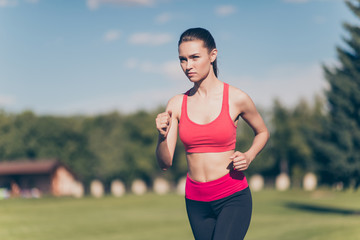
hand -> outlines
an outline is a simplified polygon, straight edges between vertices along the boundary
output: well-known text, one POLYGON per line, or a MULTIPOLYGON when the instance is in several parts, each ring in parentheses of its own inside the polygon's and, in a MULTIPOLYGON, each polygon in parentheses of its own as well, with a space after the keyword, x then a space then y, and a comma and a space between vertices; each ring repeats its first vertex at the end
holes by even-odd
POLYGON ((160 135, 162 138, 166 138, 168 133, 171 126, 172 118, 172 111, 169 110, 169 111, 158 114, 156 120, 156 126, 160 135))
POLYGON ((233 169, 238 171, 242 171, 247 170, 251 162, 250 158, 244 153, 237 151, 233 153, 233 154, 230 158, 233 162, 233 169))

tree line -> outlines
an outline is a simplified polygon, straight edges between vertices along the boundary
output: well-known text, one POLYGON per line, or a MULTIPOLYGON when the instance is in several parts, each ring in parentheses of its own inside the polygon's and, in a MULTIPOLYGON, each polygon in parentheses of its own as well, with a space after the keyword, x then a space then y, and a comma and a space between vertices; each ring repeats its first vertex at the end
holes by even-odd
MULTIPOLYGON (((165 172, 160 170, 156 160, 155 151, 158 133, 155 124, 156 115, 164 110, 164 106, 152 111, 146 111, 140 110, 134 113, 126 114, 115 112, 93 116, 73 116, 69 117, 37 115, 31 111, 27 111, 17 114, 0 111, 0 161, 7 161, 23 159, 35 160, 57 158, 72 169, 87 186, 94 179, 101 179, 108 187, 113 179, 121 179, 129 186, 133 180, 138 178, 142 179, 150 185, 156 177, 161 176, 175 182, 186 175, 187 170, 184 147, 179 139, 178 139, 172 168, 165 172)), ((310 171, 319 173, 322 167, 321 162, 316 157, 317 150, 314 142, 315 136, 321 134, 323 129, 323 123, 327 117, 324 113, 324 102, 318 97, 313 105, 303 100, 293 108, 285 107, 280 101, 275 100, 271 111, 260 111, 270 129, 272 136, 268 144, 253 163, 247 172, 249 176, 256 173, 261 174, 270 181, 283 171, 290 175, 294 183, 300 182, 304 174, 310 171)), ((236 148, 240 151, 245 151, 250 146, 253 136, 253 132, 243 120, 238 126, 237 143, 236 148)), ((330 179, 326 178, 325 184, 330 179)))

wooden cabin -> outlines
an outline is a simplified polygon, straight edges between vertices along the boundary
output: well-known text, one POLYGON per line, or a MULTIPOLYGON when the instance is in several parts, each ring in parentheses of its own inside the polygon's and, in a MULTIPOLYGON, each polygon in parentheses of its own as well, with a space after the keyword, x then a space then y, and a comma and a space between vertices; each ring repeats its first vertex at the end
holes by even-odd
POLYGON ((19 196, 30 197, 35 194, 41 195, 48 194, 56 196, 72 196, 78 189, 79 183, 74 173, 66 166, 56 159, 46 159, 42 160, 32 160, 10 161, 0 162, 0 188, 7 189, 11 194, 11 196, 19 196))

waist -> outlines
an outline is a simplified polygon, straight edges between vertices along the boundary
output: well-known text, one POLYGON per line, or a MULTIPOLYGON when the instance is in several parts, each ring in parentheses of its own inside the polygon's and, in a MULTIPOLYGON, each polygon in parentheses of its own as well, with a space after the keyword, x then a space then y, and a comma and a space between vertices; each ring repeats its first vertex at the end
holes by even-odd
POLYGON ((208 153, 187 153, 186 156, 188 168, 189 177, 194 180, 200 182, 206 182, 214 180, 219 178, 227 174, 232 167, 232 159, 230 159, 234 152, 233 150, 231 151, 215 153, 214 152, 208 153))
POLYGON ((206 202, 217 200, 231 195, 248 187, 248 184, 245 176, 243 172, 237 171, 230 171, 229 173, 215 180, 207 182, 199 182, 192 179, 187 175, 185 191, 185 196, 187 199, 206 202))

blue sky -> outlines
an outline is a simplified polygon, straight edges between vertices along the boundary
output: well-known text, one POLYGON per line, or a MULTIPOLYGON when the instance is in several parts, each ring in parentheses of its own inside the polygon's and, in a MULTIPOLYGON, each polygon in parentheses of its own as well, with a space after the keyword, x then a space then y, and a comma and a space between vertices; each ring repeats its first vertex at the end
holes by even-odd
POLYGON ((203 27, 209 29, 216 41, 218 50, 219 79, 246 91, 258 106, 270 107, 275 96, 288 105, 295 105, 301 98, 312 99, 315 94, 320 94, 326 86, 322 73, 321 64, 336 65, 337 61, 335 47, 344 45, 341 37, 348 36, 342 26, 343 21, 353 23, 358 22, 342 0, 240 0, 236 1, 145 0, 0 0, 0 108, 10 112, 20 112, 26 110, 31 110, 39 114, 71 115, 76 114, 98 114, 116 110, 127 113, 141 109, 150 110, 166 104, 171 96, 185 91, 192 86, 180 69, 177 52, 177 39, 183 31, 191 27, 203 27))

